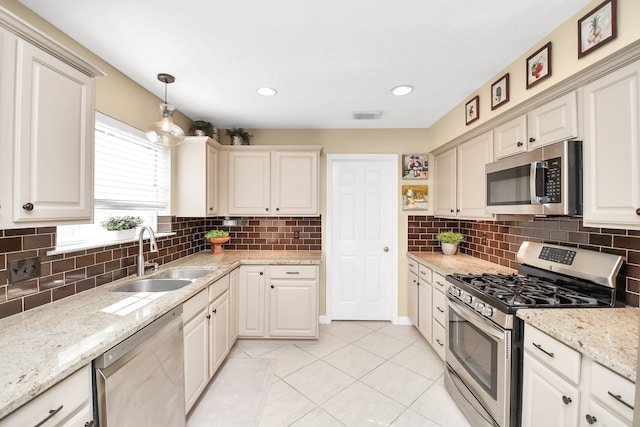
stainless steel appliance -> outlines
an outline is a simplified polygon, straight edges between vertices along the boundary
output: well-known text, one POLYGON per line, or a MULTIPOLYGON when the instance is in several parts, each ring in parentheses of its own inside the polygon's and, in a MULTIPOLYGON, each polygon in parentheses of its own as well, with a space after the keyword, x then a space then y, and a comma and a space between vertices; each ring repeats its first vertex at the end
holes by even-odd
POLYGON ((107 427, 146 426, 150 427, 163 426, 184 427, 186 423, 184 389, 183 339, 181 312, 182 306, 174 309, 106 352, 94 361, 98 427, 107 427))
POLYGON ((486 165, 486 212, 496 214, 561 215, 582 216, 582 142, 570 140, 548 145, 532 151, 514 155, 486 165))
POLYGON ((517 261, 521 264, 516 275, 489 274, 475 275, 455 274, 447 276, 448 308, 446 314, 448 337, 446 356, 445 386, 474 427, 485 426, 514 427, 520 426, 522 382, 523 321, 514 315, 519 308, 563 308, 612 307, 616 305, 617 288, 624 286, 619 273, 623 260, 620 256, 586 250, 532 242, 523 242, 517 254, 517 261))

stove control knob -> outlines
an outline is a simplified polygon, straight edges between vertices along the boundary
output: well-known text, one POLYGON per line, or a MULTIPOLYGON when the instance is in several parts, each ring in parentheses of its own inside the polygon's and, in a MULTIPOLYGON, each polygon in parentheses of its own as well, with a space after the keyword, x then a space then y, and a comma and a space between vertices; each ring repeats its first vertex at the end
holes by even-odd
POLYGON ((486 304, 478 302, 480 303, 476 303, 475 310, 480 313, 483 313, 485 308, 485 305, 486 304))
POLYGON ((455 296, 460 297, 461 293, 461 290, 453 285, 449 287, 448 291, 451 295, 455 296))
POLYGON ((493 316, 494 312, 495 312, 493 307, 489 306, 486 306, 483 311, 482 314, 487 317, 489 317, 493 316))
POLYGON ((473 300, 473 296, 468 294, 466 296, 465 294, 464 301, 468 304, 472 304, 473 300))

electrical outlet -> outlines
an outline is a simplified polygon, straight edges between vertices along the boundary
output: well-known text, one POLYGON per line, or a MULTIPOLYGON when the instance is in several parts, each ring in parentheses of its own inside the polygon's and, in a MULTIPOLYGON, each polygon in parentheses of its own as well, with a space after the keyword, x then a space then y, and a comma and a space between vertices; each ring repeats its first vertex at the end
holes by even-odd
POLYGON ((12 261, 8 261, 7 269, 8 271, 8 283, 11 284, 15 283, 40 277, 41 273, 41 265, 40 260, 38 257, 12 261))
POLYGON ((300 234, 299 230, 294 230, 293 234, 293 238, 295 239, 299 239, 300 238, 300 234))

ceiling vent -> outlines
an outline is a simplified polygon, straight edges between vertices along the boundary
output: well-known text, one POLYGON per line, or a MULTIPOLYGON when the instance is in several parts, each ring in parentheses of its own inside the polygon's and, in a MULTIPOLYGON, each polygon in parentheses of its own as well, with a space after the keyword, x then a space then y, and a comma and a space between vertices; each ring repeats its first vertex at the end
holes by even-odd
POLYGON ((379 119, 382 115, 382 111, 363 111, 359 112, 353 112, 352 117, 355 120, 375 120, 379 119))

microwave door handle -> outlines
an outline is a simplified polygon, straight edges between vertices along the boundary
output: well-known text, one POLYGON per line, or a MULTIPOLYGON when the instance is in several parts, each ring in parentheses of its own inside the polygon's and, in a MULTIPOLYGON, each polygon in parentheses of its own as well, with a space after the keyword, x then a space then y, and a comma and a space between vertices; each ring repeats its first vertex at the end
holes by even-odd
POLYGON ((546 171, 548 168, 548 163, 545 161, 538 161, 531 164, 530 173, 530 180, 531 202, 533 204, 540 204, 545 203, 546 171))

